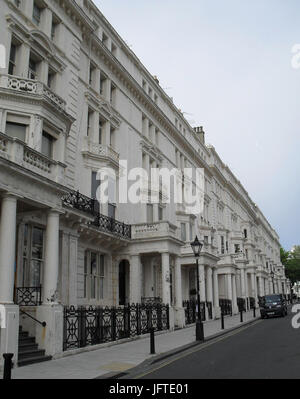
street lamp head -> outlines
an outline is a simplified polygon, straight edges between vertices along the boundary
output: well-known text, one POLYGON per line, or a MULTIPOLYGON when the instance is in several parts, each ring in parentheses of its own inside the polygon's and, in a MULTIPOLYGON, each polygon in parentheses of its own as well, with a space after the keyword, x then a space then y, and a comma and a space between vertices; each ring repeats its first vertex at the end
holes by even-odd
POLYGON ((196 258, 199 258, 200 257, 200 253, 202 249, 203 245, 198 239, 197 235, 195 239, 195 240, 190 244, 192 248, 194 254, 196 258))

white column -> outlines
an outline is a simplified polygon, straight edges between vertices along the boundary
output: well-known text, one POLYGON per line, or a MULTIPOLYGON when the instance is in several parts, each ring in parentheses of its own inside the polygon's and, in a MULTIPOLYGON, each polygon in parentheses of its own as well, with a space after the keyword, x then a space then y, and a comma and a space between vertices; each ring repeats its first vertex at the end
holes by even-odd
POLYGON ((182 275, 180 258, 178 257, 176 257, 175 264, 175 303, 176 307, 181 308, 182 306, 182 275))
POLYGON ((232 301, 232 278, 231 274, 227 274, 226 277, 227 283, 227 287, 228 299, 232 301))
POLYGON ((177 256, 175 260, 175 325, 180 328, 183 328, 185 324, 185 313, 183 308, 182 299, 182 270, 180 257, 177 256))
POLYGON ((200 294, 200 300, 201 302, 205 302, 206 301, 206 297, 205 280, 205 269, 204 265, 199 265, 199 276, 200 294))
POLYGON ((251 273, 251 297, 255 298, 255 273, 251 273))
POLYGON ((44 276, 43 283, 43 304, 57 304, 57 291, 59 264, 59 212, 54 210, 50 210, 48 214, 47 219, 45 250, 44 276))
POLYGON ((140 303, 141 301, 141 266, 140 255, 132 255, 130 261, 130 293, 129 295, 130 299, 130 303, 140 303))
POLYGON ((170 304, 170 260, 169 253, 162 253, 162 300, 164 304, 170 304))
POLYGON ((213 267, 213 280, 214 298, 214 305, 215 317, 218 318, 220 317, 220 313, 219 298, 218 279, 218 275, 217 268, 216 266, 214 269, 213 267))
POLYGON ((0 304, 13 304, 14 277, 16 257, 15 253, 16 245, 16 215, 17 199, 15 196, 7 194, 2 197, 0 228, 0 304))
POLYGON ((207 301, 213 303, 213 288, 212 273, 212 269, 211 267, 207 267, 206 275, 207 287, 207 301))
POLYGON ((264 291, 263 280, 261 276, 259 276, 259 296, 263 296, 265 295, 264 291))
POLYGON ((246 278, 245 275, 246 274, 244 269, 243 268, 239 269, 241 270, 241 297, 245 299, 246 295, 246 291, 245 278, 246 278))
POLYGON ((237 298, 236 279, 236 275, 234 273, 232 276, 232 308, 233 314, 237 314, 238 313, 237 298))

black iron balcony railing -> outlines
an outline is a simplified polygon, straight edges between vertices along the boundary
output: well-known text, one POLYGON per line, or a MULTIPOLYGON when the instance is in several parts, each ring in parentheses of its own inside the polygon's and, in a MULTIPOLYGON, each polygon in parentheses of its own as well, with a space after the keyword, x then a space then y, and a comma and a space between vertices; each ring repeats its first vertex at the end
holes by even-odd
POLYGON ((41 286, 37 287, 19 287, 15 288, 15 303, 20 306, 40 306, 42 301, 41 300, 41 290, 42 290, 41 286))
POLYGON ((88 197, 82 194, 78 191, 70 191, 68 195, 64 196, 62 199, 64 206, 82 211, 89 214, 95 218, 91 224, 96 227, 100 230, 106 232, 111 233, 120 237, 128 239, 131 239, 131 226, 116 220, 116 219, 103 215, 98 212, 98 204, 96 200, 88 197))
POLYGON ((95 215, 95 200, 83 195, 78 191, 70 191, 70 193, 62 198, 63 204, 65 206, 69 207, 88 213, 92 215, 95 215))

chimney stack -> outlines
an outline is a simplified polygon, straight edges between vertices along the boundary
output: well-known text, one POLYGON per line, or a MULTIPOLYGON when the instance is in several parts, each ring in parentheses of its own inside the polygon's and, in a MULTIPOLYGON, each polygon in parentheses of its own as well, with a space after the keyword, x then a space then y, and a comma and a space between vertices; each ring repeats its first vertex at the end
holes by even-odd
POLYGON ((195 132, 198 136, 202 144, 205 144, 205 133, 202 126, 198 127, 194 127, 194 130, 195 132))

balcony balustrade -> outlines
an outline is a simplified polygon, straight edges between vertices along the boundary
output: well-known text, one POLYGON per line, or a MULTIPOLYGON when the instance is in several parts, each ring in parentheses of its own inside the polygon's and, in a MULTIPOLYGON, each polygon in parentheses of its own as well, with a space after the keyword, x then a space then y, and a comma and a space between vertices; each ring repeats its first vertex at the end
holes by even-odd
POLYGON ((109 159, 117 163, 119 162, 119 155, 112 147, 108 145, 104 145, 92 142, 90 139, 86 139, 84 143, 83 150, 83 154, 90 154, 98 156, 109 159))
POLYGON ((57 108, 61 111, 65 112, 66 107, 66 103, 61 97, 56 94, 47 86, 43 83, 39 81, 15 76, 1 74, 0 77, 0 89, 6 89, 22 93, 34 95, 45 98, 47 100, 57 108))
POLYGON ((0 133, 0 158, 4 158, 19 165, 24 168, 47 178, 60 184, 64 184, 65 172, 65 165, 62 163, 51 159, 37 151, 29 147, 23 142, 17 138, 13 138, 3 133, 0 133))
POLYGON ((168 222, 159 222, 155 223, 147 223, 137 224, 132 226, 132 238, 135 239, 141 239, 165 237, 171 237, 176 238, 176 233, 177 227, 173 225, 168 222))

